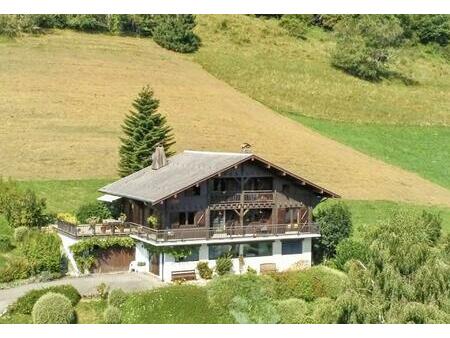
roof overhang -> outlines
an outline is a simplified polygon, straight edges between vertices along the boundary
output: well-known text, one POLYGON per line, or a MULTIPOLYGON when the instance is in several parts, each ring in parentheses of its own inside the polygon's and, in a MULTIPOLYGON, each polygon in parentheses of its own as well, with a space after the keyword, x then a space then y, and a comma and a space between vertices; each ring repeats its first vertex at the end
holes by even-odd
POLYGON ((98 201, 101 201, 111 203, 117 200, 122 198, 123 197, 107 194, 105 194, 97 198, 98 201))

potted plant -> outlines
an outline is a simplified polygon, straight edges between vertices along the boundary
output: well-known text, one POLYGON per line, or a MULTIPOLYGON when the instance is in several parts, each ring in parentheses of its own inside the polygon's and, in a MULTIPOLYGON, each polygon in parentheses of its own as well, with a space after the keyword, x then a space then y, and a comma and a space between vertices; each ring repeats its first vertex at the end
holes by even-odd
POLYGON ((108 225, 103 219, 103 222, 101 226, 101 231, 104 235, 105 234, 108 226, 108 225))
POLYGON ((156 229, 160 228, 159 227, 159 222, 158 218, 154 215, 152 215, 147 218, 147 222, 149 226, 150 227, 156 229))
POLYGON ((100 221, 99 217, 93 216, 87 219, 88 224, 89 222, 90 227, 89 227, 92 231, 95 236, 96 230, 96 226, 100 221))
POLYGON ((125 213, 121 213, 119 217, 118 216, 119 223, 120 221, 119 226, 119 230, 120 232, 124 232, 125 224, 125 222, 127 217, 125 213))

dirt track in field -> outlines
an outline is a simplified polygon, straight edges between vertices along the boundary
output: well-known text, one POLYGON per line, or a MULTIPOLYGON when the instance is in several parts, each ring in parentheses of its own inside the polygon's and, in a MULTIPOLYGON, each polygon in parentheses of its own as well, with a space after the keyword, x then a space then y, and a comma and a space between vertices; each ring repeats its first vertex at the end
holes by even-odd
POLYGON ((121 123, 135 95, 144 84, 150 83, 161 102, 161 112, 165 112, 175 132, 178 152, 184 149, 238 151, 242 142, 252 143, 254 152, 340 194, 345 198, 397 200, 426 204, 440 204, 450 206, 450 191, 428 181, 414 174, 374 159, 318 134, 287 118, 283 117, 218 80, 184 56, 164 50, 147 39, 126 38, 59 32, 51 35, 21 39, 17 43, 0 43, 0 175, 24 179, 56 179, 115 177, 121 123))

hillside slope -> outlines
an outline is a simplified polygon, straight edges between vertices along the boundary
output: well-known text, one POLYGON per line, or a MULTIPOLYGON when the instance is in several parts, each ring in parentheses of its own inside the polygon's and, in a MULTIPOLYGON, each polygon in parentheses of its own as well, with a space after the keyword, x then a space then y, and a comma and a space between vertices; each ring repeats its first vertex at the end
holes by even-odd
POLYGON ((24 179, 41 178, 103 178, 116 176, 117 151, 120 125, 132 99, 144 84, 150 83, 161 102, 161 111, 167 113, 169 122, 174 128, 177 141, 177 150, 193 149, 238 151, 241 143, 245 141, 253 145, 254 152, 349 198, 358 199, 383 199, 450 205, 450 192, 413 174, 371 158, 348 147, 326 138, 292 120, 277 114, 215 78, 185 56, 166 51, 147 39, 126 38, 65 32, 58 32, 47 36, 25 38, 18 41, 0 44, 0 120, 0 175, 24 179))

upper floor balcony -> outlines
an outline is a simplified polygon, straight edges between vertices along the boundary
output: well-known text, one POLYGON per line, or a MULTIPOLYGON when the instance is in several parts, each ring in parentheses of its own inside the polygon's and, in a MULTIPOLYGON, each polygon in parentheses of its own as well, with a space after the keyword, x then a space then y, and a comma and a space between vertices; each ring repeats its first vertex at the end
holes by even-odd
POLYGON ((261 205, 267 207, 273 206, 276 196, 276 192, 269 190, 256 190, 252 191, 248 190, 247 191, 237 192, 236 191, 212 192, 210 196, 210 207, 213 209, 219 209, 223 207, 230 206, 236 206, 257 205, 261 205))

